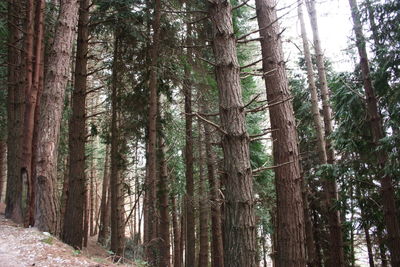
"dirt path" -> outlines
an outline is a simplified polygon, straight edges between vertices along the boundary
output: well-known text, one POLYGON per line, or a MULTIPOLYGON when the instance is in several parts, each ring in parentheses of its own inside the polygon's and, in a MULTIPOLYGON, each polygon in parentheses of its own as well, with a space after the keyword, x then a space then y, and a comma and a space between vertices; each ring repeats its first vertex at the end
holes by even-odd
POLYGON ((3 214, 0 214, 0 267, 26 267, 30 266, 43 267, 66 267, 85 266, 90 267, 123 266, 112 264, 107 258, 108 254, 105 250, 96 244, 93 239, 89 244, 89 248, 81 252, 76 251, 71 247, 61 242, 56 238, 46 233, 40 232, 35 228, 22 228, 17 226, 9 220, 5 219, 3 214))

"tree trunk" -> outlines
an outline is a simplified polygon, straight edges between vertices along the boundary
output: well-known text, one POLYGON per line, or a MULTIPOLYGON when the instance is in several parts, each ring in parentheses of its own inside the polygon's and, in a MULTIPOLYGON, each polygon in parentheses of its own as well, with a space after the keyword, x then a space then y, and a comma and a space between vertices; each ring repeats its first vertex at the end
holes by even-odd
POLYGON ((178 209, 176 203, 176 198, 175 196, 171 196, 172 220, 173 231, 174 249, 173 266, 176 267, 181 267, 181 255, 182 253, 180 249, 181 247, 180 242, 181 244, 181 240, 180 229, 178 219, 178 209))
POLYGON ((166 155, 167 148, 165 142, 163 138, 159 137, 160 161, 160 172, 158 184, 159 211, 160 212, 159 229, 160 247, 159 251, 160 255, 159 267, 170 267, 170 234, 169 227, 170 229, 169 211, 169 207, 168 198, 169 192, 168 183, 169 185, 168 176, 168 169, 166 155))
POLYGON ((24 100, 25 96, 23 88, 21 73, 22 59, 21 51, 23 47, 22 42, 22 33, 16 25, 22 25, 19 16, 21 12, 21 2, 18 0, 10 0, 8 6, 8 26, 9 32, 8 45, 8 76, 7 111, 8 139, 7 137, 7 174, 6 205, 5 216, 17 223, 22 223, 23 219, 21 203, 22 185, 20 177, 20 156, 22 152, 22 144, 24 112, 24 100))
POLYGON ((56 33, 53 44, 50 50, 49 61, 43 94, 41 100, 39 126, 37 159, 35 189, 36 194, 35 201, 35 225, 39 230, 54 233, 56 232, 57 213, 55 189, 56 191, 57 154, 61 120, 65 89, 68 77, 72 49, 72 45, 78 14, 78 2, 75 0, 61 0, 60 13, 56 33))
POLYGON ((124 215, 123 178, 121 171, 122 159, 120 152, 121 142, 118 129, 119 125, 118 120, 118 115, 120 107, 119 94, 119 87, 120 57, 120 39, 118 31, 115 35, 114 54, 112 72, 112 80, 111 84, 112 92, 111 98, 112 104, 111 137, 111 175, 110 179, 111 197, 111 249, 115 254, 116 256, 114 260, 118 261, 123 254, 125 239, 124 215))
POLYGON ((107 204, 109 196, 108 196, 110 180, 109 169, 110 159, 109 150, 109 146, 107 143, 106 147, 106 151, 104 167, 104 174, 103 179, 102 192, 100 208, 101 209, 100 214, 100 223, 99 230, 98 241, 102 246, 106 246, 110 233, 109 227, 110 225, 110 215, 108 207, 107 209, 107 204))
POLYGON ((224 261, 226 267, 247 266, 252 267, 259 266, 256 262, 256 233, 254 207, 253 178, 250 164, 249 143, 250 139, 247 132, 240 80, 240 68, 237 57, 235 35, 234 35, 230 2, 223 0, 209 1, 209 15, 212 22, 213 49, 215 58, 215 72, 219 93, 219 103, 222 137, 221 141, 224 155, 224 167, 223 182, 225 186, 225 198, 224 245, 224 261))
POLYGON ((374 263, 372 248, 372 244, 369 231, 369 226, 368 228, 366 222, 364 225, 364 229, 366 241, 367 248, 369 261, 369 265, 370 267, 374 267, 375 266, 374 263))
POLYGON ((147 215, 145 219, 145 223, 147 220, 147 229, 145 232, 146 254, 147 261, 151 263, 156 262, 156 249, 152 247, 154 242, 152 242, 157 236, 157 228, 156 203, 157 195, 156 197, 157 173, 157 155, 156 151, 157 135, 157 118, 158 102, 157 91, 158 82, 157 63, 159 50, 160 38, 161 3, 161 0, 154 0, 154 15, 152 24, 153 30, 152 43, 150 49, 149 56, 150 64, 149 68, 150 72, 149 83, 150 96, 149 96, 148 119, 148 155, 146 184, 145 209, 147 215))
POLYGON ((382 230, 378 228, 377 231, 377 235, 379 247, 379 251, 381 262, 381 266, 384 267, 388 267, 388 261, 386 255, 386 249, 382 235, 382 230))
MULTIPOLYGON (((193 165, 193 144, 192 121, 192 95, 191 68, 193 65, 193 60, 192 49, 187 48, 187 63, 184 68, 184 75, 183 88, 185 100, 184 108, 185 112, 185 167, 186 187, 185 206, 186 216, 185 214, 186 222, 186 233, 185 266, 188 267, 195 266, 196 250, 195 225, 194 190, 193 165)), ((192 25, 188 23, 186 26, 186 46, 192 46, 192 25)), ((186 0, 186 6, 188 10, 190 1, 186 0)))
MULTIPOLYGON (((333 131, 332 120, 332 115, 330 103, 330 94, 327 81, 324 62, 324 58, 320 42, 317 18, 315 4, 315 0, 306 0, 312 28, 313 34, 314 47, 316 55, 316 60, 319 82, 319 86, 321 94, 322 102, 324 123, 326 152, 328 164, 334 164, 335 159, 334 156, 334 151, 330 139, 330 137, 333 131)), ((324 181, 324 185, 327 197, 328 221, 330 236, 330 267, 345 266, 343 236, 339 210, 335 209, 334 202, 338 201, 338 191, 335 176, 330 179, 324 181)))
POLYGON ((0 203, 2 202, 3 190, 4 183, 5 179, 4 180, 5 174, 4 167, 5 163, 4 165, 6 143, 2 140, 0 140, 0 203))
POLYGON ((277 3, 273 0, 256 0, 257 16, 260 31, 263 62, 263 69, 267 92, 268 103, 271 104, 281 101, 283 102, 276 105, 269 109, 272 132, 273 144, 273 153, 275 169, 275 186, 277 194, 277 218, 276 229, 277 233, 276 262, 276 267, 297 266, 306 266, 305 235, 304 214, 302 197, 300 168, 299 165, 299 156, 297 144, 297 135, 292 104, 289 100, 291 96, 289 89, 285 68, 281 41, 279 33, 279 27, 275 7, 277 3))
POLYGON ((366 42, 362 30, 362 26, 356 0, 349 0, 356 38, 356 45, 359 53, 360 59, 361 72, 366 96, 366 107, 368 114, 374 145, 375 145, 377 161, 377 167, 380 171, 379 175, 381 176, 381 194, 384 217, 384 219, 388 234, 388 244, 391 257, 391 262, 392 266, 400 266, 400 227, 396 209, 394 188, 392 182, 392 177, 389 175, 384 173, 385 166, 388 162, 388 156, 387 152, 379 148, 380 140, 385 137, 381 116, 378 109, 378 105, 370 75, 368 58, 366 50, 366 42))
POLYGON ((62 240, 68 244, 76 248, 82 248, 83 234, 84 208, 86 200, 85 195, 86 188, 85 161, 86 157, 85 153, 86 127, 85 119, 86 115, 86 100, 87 78, 87 63, 89 28, 89 8, 90 0, 80 0, 78 27, 78 31, 75 66, 74 87, 72 98, 72 113, 69 128, 69 186, 62 240))
POLYGON ((198 160, 199 167, 199 209, 200 213, 199 218, 200 243, 198 267, 208 266, 209 242, 209 229, 208 225, 209 217, 209 201, 207 192, 206 187, 207 187, 206 180, 207 178, 204 172, 205 160, 205 153, 203 145, 204 141, 204 134, 202 130, 202 124, 199 120, 198 123, 199 128, 198 135, 199 162, 198 160))
MULTIPOLYGON (((332 131, 330 106, 328 102, 328 91, 324 68, 324 64, 319 43, 315 13, 315 8, 313 8, 314 12, 310 15, 312 22, 314 37, 314 46, 316 46, 318 71, 320 79, 321 89, 321 94, 323 99, 323 103, 325 123, 325 134, 323 129, 318 104, 318 95, 314 77, 314 72, 312 62, 302 10, 302 0, 298 8, 300 21, 304 52, 307 70, 307 78, 311 95, 312 111, 316 132, 320 164, 333 164, 334 160, 333 151, 330 144, 326 145, 329 141, 328 136, 332 131)), ((322 182, 325 198, 324 213, 327 218, 329 227, 330 238, 328 242, 330 247, 330 255, 328 261, 331 267, 337 266, 344 267, 344 258, 342 237, 342 233, 340 223, 340 213, 335 209, 333 201, 337 200, 337 194, 336 190, 337 186, 335 181, 329 178, 323 178, 322 182)))

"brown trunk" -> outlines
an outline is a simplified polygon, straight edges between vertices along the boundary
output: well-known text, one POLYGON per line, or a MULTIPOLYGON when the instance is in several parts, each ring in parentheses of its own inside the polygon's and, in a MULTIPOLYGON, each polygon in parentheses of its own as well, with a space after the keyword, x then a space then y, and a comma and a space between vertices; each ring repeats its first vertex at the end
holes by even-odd
POLYGON ((115 260, 119 260, 123 254, 125 241, 124 212, 124 207, 123 176, 121 172, 122 158, 120 152, 121 142, 118 129, 119 125, 118 121, 119 117, 120 102, 118 97, 119 91, 119 85, 120 59, 120 41, 119 34, 115 33, 114 54, 112 71, 112 79, 111 86, 112 90, 111 94, 112 108, 111 133, 111 175, 110 179, 111 197, 111 249, 116 255, 115 260))
MULTIPOLYGON (((196 250, 195 225, 194 202, 194 189, 193 166, 193 147, 192 124, 192 97, 191 66, 193 66, 193 58, 192 51, 189 47, 186 54, 187 56, 187 63, 184 69, 184 77, 183 88, 185 100, 185 107, 184 105, 185 113, 185 167, 186 187, 185 206, 186 216, 185 214, 186 222, 186 235, 185 264, 186 267, 195 266, 196 250)), ((190 46, 192 42, 191 38, 192 30, 192 25, 187 23, 186 38, 186 45, 190 46)), ((190 1, 186 1, 187 8, 189 9, 190 1)))
POLYGON ((400 227, 396 209, 394 188, 392 182, 392 177, 389 175, 384 173, 385 166, 388 161, 388 156, 387 152, 379 148, 380 140, 385 137, 382 121, 378 108, 377 100, 372 83, 370 75, 368 58, 366 48, 365 39, 362 30, 362 26, 357 4, 355 0, 349 0, 356 38, 356 43, 360 58, 361 71, 366 98, 366 107, 368 114, 374 144, 376 149, 377 165, 378 170, 380 170, 381 180, 381 194, 385 225, 388 233, 388 245, 391 256, 391 262, 392 266, 400 266, 400 227))
POLYGON ((89 208, 90 202, 89 204, 90 199, 89 196, 89 192, 90 188, 88 183, 86 186, 85 184, 84 202, 84 206, 83 225, 83 247, 87 247, 88 242, 89 224, 89 208))
POLYGON ((382 237, 382 231, 381 229, 377 229, 377 235, 379 247, 379 252, 381 260, 381 266, 384 267, 388 267, 388 262, 386 254, 386 249, 383 238, 382 237))
MULTIPOLYGON (((333 131, 332 120, 332 115, 330 103, 330 94, 327 81, 324 62, 324 58, 320 42, 317 18, 315 4, 315 0, 306 0, 312 28, 313 34, 314 47, 316 55, 316 62, 318 71, 319 85, 322 101, 325 135, 325 140, 327 160, 327 164, 334 164, 334 153, 330 139, 330 137, 333 131)), ((329 263, 331 267, 345 266, 343 236, 339 210, 336 210, 334 206, 334 202, 338 201, 338 192, 335 177, 332 177, 324 182, 324 191, 326 191, 327 203, 327 211, 330 236, 330 259, 329 263)))
POLYGON ((89 226, 90 226, 89 230, 90 236, 94 236, 95 228, 94 224, 95 220, 95 169, 93 155, 91 157, 90 183, 89 194, 90 201, 89 199, 90 204, 89 209, 89 226))
MULTIPOLYGON (((212 247, 211 251, 212 267, 223 267, 224 265, 223 247, 222 232, 221 209, 221 201, 219 192, 220 188, 219 180, 217 176, 216 169, 216 161, 215 154, 212 148, 212 143, 211 132, 210 125, 204 125, 207 165, 207 173, 210 190, 211 216, 211 227, 212 237, 211 239, 212 247)), ((204 109, 204 113, 207 113, 207 109, 204 109)))
POLYGON ((267 92, 268 103, 271 104, 281 101, 283 102, 269 109, 272 132, 274 165, 278 167, 275 168, 275 186, 277 194, 277 215, 276 230, 277 234, 276 261, 276 266, 283 267, 306 266, 305 235, 304 215, 301 185, 302 184, 299 163, 299 156, 297 144, 297 136, 292 104, 289 100, 291 96, 289 89, 282 49, 282 45, 279 33, 279 25, 275 8, 276 4, 275 0, 256 0, 257 16, 260 31, 263 62, 263 69, 267 92))
POLYGON ((22 56, 21 51, 23 46, 21 41, 22 39, 22 34, 16 25, 22 25, 19 17, 21 10, 21 2, 17 0, 10 0, 8 6, 8 28, 10 32, 8 42, 10 44, 8 47, 8 76, 7 113, 8 136, 7 139, 7 177, 6 200, 6 205, 5 216, 13 220, 18 223, 22 223, 23 221, 21 202, 22 185, 20 177, 20 156, 22 152, 22 134, 24 115, 24 100, 25 96, 21 76, 22 56))
POLYGON ((100 223, 99 230, 98 241, 102 246, 106 246, 108 238, 109 238, 110 232, 109 225, 110 227, 110 217, 109 210, 107 207, 108 200, 109 196, 108 192, 109 192, 110 177, 109 172, 110 157, 109 152, 109 146, 107 143, 106 147, 106 151, 104 167, 104 172, 102 190, 101 202, 100 207, 101 211, 100 212, 100 223))
POLYGON ((78 14, 78 2, 75 0, 61 0, 60 14, 55 37, 53 44, 50 50, 49 61, 45 81, 44 91, 41 100, 38 141, 38 150, 37 154, 35 190, 36 194, 35 199, 35 224, 41 231, 56 232, 57 213, 55 192, 56 188, 57 154, 61 119, 65 90, 68 77, 72 49, 72 45, 78 14))
POLYGON ((178 219, 178 211, 176 203, 176 198, 175 196, 171 196, 172 220, 173 231, 174 249, 173 266, 176 267, 181 267, 181 255, 182 253, 180 249, 181 247, 180 242, 181 244, 181 240, 180 229, 178 219))
POLYGON ((83 229, 85 198, 86 183, 85 166, 85 151, 86 129, 85 123, 86 105, 87 71, 88 38, 89 32, 88 26, 89 20, 89 8, 90 0, 81 0, 79 3, 79 9, 78 32, 76 54, 74 84, 74 88, 72 96, 72 113, 69 128, 69 184, 68 197, 64 221, 64 225, 62 238, 64 242, 76 248, 82 248, 83 236, 84 234, 83 229))
POLYGON ((367 248, 369 261, 369 265, 370 267, 374 267, 375 266, 374 263, 372 248, 372 244, 370 236, 369 229, 367 226, 367 224, 364 224, 364 228, 366 241, 367 248))
MULTIPOLYGON (((314 46, 316 46, 318 71, 320 78, 321 94, 323 99, 323 103, 325 123, 325 134, 323 128, 319 110, 317 89, 314 78, 314 72, 312 62, 302 10, 302 0, 298 8, 300 21, 304 52, 307 70, 307 78, 311 95, 312 111, 316 132, 320 164, 333 164, 334 160, 333 156, 333 152, 330 146, 325 143, 329 141, 328 136, 332 132, 330 105, 329 107, 328 89, 326 83, 325 71, 323 65, 323 60, 319 43, 315 13, 310 12, 313 23, 312 23, 314 35, 314 46), (328 154, 328 149, 330 150, 328 154)), ((336 182, 326 178, 322 181, 325 198, 324 212, 327 217, 329 228, 330 237, 329 242, 330 250, 329 263, 331 267, 337 266, 344 267, 344 258, 342 237, 342 233, 340 223, 340 214, 335 209, 333 201, 337 200, 336 195, 336 182)), ((306 228, 307 226, 307 218, 306 221, 306 228)))
POLYGON ((156 197, 157 167, 157 155, 156 151, 157 133, 157 118, 158 102, 157 91, 158 82, 157 63, 159 50, 160 36, 161 4, 161 0, 154 0, 154 14, 152 28, 153 26, 153 31, 152 42, 149 54, 150 65, 149 68, 150 72, 149 83, 150 96, 149 96, 148 119, 148 155, 146 185, 145 207, 146 215, 145 222, 147 229, 145 232, 146 257, 148 262, 153 263, 156 261, 156 248, 153 247, 153 241, 157 236, 157 228, 156 203, 157 195, 156 197))
POLYGON ((215 72, 219 93, 219 106, 222 136, 221 140, 224 156, 223 182, 225 186, 224 229, 224 262, 227 267, 244 266, 253 267, 258 266, 256 259, 256 233, 254 207, 253 178, 250 164, 249 143, 249 138, 246 127, 244 106, 242 100, 242 94, 240 82, 240 68, 237 56, 235 35, 234 35, 230 2, 223 0, 214 0, 209 2, 209 15, 212 22, 213 49, 216 62, 215 67, 215 72))
POLYGON ((168 198, 169 192, 168 183, 169 185, 168 176, 168 171, 166 155, 166 150, 167 150, 165 142, 163 138, 159 138, 160 160, 160 172, 158 184, 159 212, 160 212, 159 227, 158 226, 159 231, 158 235, 160 239, 159 256, 159 267, 170 267, 170 232, 169 207, 168 198))
POLYGON ((205 156, 203 144, 204 140, 202 129, 202 124, 199 120, 198 123, 199 129, 198 133, 199 137, 198 138, 199 160, 198 162, 199 166, 199 209, 200 213, 199 218, 199 234, 200 238, 199 251, 199 258, 198 265, 199 267, 208 266, 209 242, 209 229, 208 224, 209 211, 209 207, 208 203, 209 201, 207 192, 206 187, 207 187, 206 180, 207 178, 204 172, 205 162, 205 156))
POLYGON ((2 140, 0 140, 0 203, 2 202, 3 190, 4 183, 5 179, 3 178, 5 177, 4 166, 5 153, 6 143, 2 140))

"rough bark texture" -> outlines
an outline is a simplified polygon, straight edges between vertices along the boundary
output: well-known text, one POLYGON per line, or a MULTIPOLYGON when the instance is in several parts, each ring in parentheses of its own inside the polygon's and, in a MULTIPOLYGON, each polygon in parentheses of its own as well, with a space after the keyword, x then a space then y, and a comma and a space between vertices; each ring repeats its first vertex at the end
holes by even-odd
POLYGON ((35 189, 36 194, 35 203, 35 226, 42 231, 47 231, 51 233, 55 233, 57 219, 56 208, 55 189, 57 173, 57 153, 63 104, 66 85, 68 78, 69 69, 72 50, 72 44, 78 17, 78 2, 75 0, 61 0, 60 13, 53 45, 50 50, 48 67, 46 73, 44 90, 41 100, 39 126, 37 159, 35 189))
POLYGON ((111 197, 111 244, 110 249, 118 256, 114 259, 117 260, 123 255, 125 240, 124 207, 123 176, 121 172, 122 157, 120 153, 121 142, 118 129, 119 125, 118 121, 119 105, 120 105, 118 95, 119 88, 118 84, 119 80, 120 64, 120 40, 117 32, 115 38, 112 74, 112 85, 111 83, 112 90, 111 95, 112 109, 111 132, 111 175, 110 179, 111 197))
MULTIPOLYGON (((216 161, 215 154, 212 148, 212 139, 210 126, 207 123, 205 126, 204 124, 205 132, 206 157, 207 159, 207 173, 210 190, 211 216, 211 236, 212 234, 211 243, 211 259, 212 267, 224 267, 223 245, 222 230, 221 201, 219 192, 220 188, 220 184, 219 180, 217 176, 216 167, 216 161)), ((206 108, 204 112, 207 113, 206 108)))
POLYGON ((240 68, 237 57, 236 44, 233 28, 230 2, 223 0, 209 1, 209 14, 212 24, 213 49, 215 58, 215 72, 219 94, 219 106, 221 126, 223 133, 221 140, 224 156, 223 182, 226 189, 225 193, 224 250, 224 261, 226 267, 244 266, 253 267, 258 266, 256 259, 256 236, 254 206, 253 179, 250 163, 249 146, 249 137, 247 132, 240 80, 240 68))
POLYGON ((208 266, 209 244, 209 209, 209 201, 207 191, 206 189, 207 185, 207 178, 205 172, 205 156, 203 144, 204 144, 204 138, 203 127, 202 123, 198 120, 198 129, 199 127, 198 135, 198 139, 199 159, 198 161, 199 167, 199 221, 200 242, 199 247, 199 254, 198 267, 208 266))
MULTIPOLYGON (((193 166, 193 141, 192 118, 191 114, 192 112, 192 85, 191 66, 193 66, 193 58, 192 49, 188 48, 186 53, 187 57, 187 64, 184 69, 184 77, 183 88, 185 100, 184 108, 185 112, 185 171, 186 185, 185 208, 186 216, 185 214, 186 222, 186 236, 185 240, 186 244, 185 255, 185 267, 195 266, 196 250, 195 225, 195 220, 194 189, 193 166)), ((186 24, 186 44, 188 47, 192 45, 192 24, 186 24)), ((186 1, 188 10, 190 7, 190 1, 186 1)))
POLYGON ((153 264, 157 257, 155 256, 156 250, 153 246, 153 241, 157 236, 157 225, 156 206, 157 165, 156 145, 157 141, 157 113, 158 107, 157 88, 158 84, 157 79, 158 74, 157 71, 157 62, 159 50, 160 36, 161 4, 161 0, 154 0, 154 4, 153 31, 152 42, 149 55, 150 65, 149 90, 150 90, 148 114, 148 157, 147 176, 145 198, 146 201, 145 206, 146 213, 145 223, 147 220, 146 232, 145 230, 146 256, 147 260, 153 264))
POLYGON ((109 196, 108 191, 109 193, 110 175, 109 170, 110 164, 109 145, 106 146, 106 151, 104 167, 104 171, 102 191, 101 201, 100 208, 100 224, 99 229, 98 242, 104 246, 106 246, 106 244, 110 234, 110 211, 107 206, 107 204, 109 196))
POLYGON ((5 177, 4 166, 5 160, 4 162, 5 157, 5 153, 6 143, 2 140, 0 140, 0 203, 2 202, 3 192, 5 177))
POLYGON ((159 267, 169 267, 171 255, 170 254, 170 231, 169 206, 168 197, 169 193, 168 182, 168 169, 166 155, 167 148, 164 139, 160 138, 159 144, 160 154, 160 172, 158 184, 158 197, 160 217, 159 224, 159 231, 158 235, 160 240, 159 245, 160 260, 159 261, 159 267))
POLYGON ((174 240, 173 248, 173 266, 176 267, 181 267, 181 255, 182 253, 180 247, 181 249, 181 239, 179 223, 178 218, 178 211, 176 203, 176 197, 172 195, 171 200, 172 217, 173 237, 173 242, 174 240))
MULTIPOLYGON (((330 136, 333 132, 332 119, 332 115, 330 103, 330 94, 327 81, 323 54, 319 34, 316 10, 315 5, 315 0, 306 0, 313 33, 313 40, 316 57, 317 71, 318 69, 319 88, 321 93, 323 113, 325 136, 325 141, 327 160, 327 164, 334 164, 335 159, 334 156, 334 151, 330 140, 330 136)), ((333 177, 324 181, 324 189, 327 200, 327 210, 330 239, 329 243, 330 247, 329 263, 331 267, 345 266, 343 236, 339 210, 335 209, 334 204, 338 199, 338 192, 336 179, 333 177)))
POLYGON ((276 239, 277 241, 275 262, 277 267, 285 267, 306 266, 305 234, 304 216, 301 185, 301 179, 299 163, 299 154, 297 144, 297 136, 292 104, 288 99, 291 97, 286 73, 281 41, 279 34, 279 27, 275 7, 277 3, 273 0, 256 0, 257 17, 260 30, 263 63, 263 72, 268 74, 264 76, 266 87, 268 103, 271 104, 279 101, 283 101, 282 103, 274 106, 269 110, 272 131, 273 145, 273 153, 275 169, 275 184, 277 195, 277 204, 276 239), (284 163, 286 166, 279 166, 284 163))
POLYGON ((89 31, 88 27, 89 19, 89 0, 79 0, 79 6, 78 33, 77 41, 74 82, 74 89, 72 95, 72 113, 69 128, 69 180, 68 201, 67 201, 62 238, 65 243, 77 248, 82 248, 83 228, 83 209, 85 202, 85 185, 86 181, 85 170, 85 152, 86 130, 85 122, 86 108, 87 69, 88 39, 89 31))
POLYGON ((366 42, 362 30, 362 26, 357 4, 355 0, 349 0, 356 38, 356 43, 359 54, 360 60, 361 71, 366 98, 366 106, 374 144, 376 149, 377 167, 380 171, 381 179, 380 177, 381 187, 380 192, 381 194, 385 225, 388 233, 388 245, 391 256, 391 262, 392 266, 400 266, 400 229, 395 200, 394 188, 392 182, 392 177, 384 173, 384 168, 388 161, 388 156, 386 151, 378 148, 381 139, 385 137, 381 116, 378 109, 377 99, 375 94, 370 75, 368 58, 366 50, 366 42))
POLYGON ((22 34, 16 25, 22 25, 19 16, 21 9, 21 1, 15 0, 10 0, 8 6, 8 26, 9 32, 8 45, 8 76, 7 111, 7 123, 8 127, 7 144, 7 174, 6 205, 5 216, 18 223, 22 223, 23 221, 21 202, 22 192, 22 182, 20 178, 20 156, 22 152, 22 134, 24 115, 24 93, 21 74, 22 70, 22 57, 21 53, 22 47, 22 34))

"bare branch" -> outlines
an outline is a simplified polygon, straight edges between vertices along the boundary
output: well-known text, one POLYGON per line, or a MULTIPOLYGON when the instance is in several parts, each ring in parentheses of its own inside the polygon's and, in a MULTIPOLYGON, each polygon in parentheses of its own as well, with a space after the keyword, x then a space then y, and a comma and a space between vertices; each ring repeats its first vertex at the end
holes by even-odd
POLYGON ((274 102, 276 103, 267 104, 257 107, 253 109, 247 110, 246 113, 257 112, 270 108, 283 103, 289 100, 293 99, 293 97, 289 97, 280 101, 274 102))
POLYGON ((242 7, 245 5, 247 5, 247 3, 251 0, 247 0, 242 3, 232 8, 232 11, 242 7))
POLYGON ((194 116, 195 116, 202 121, 208 124, 209 124, 214 127, 222 133, 226 135, 227 135, 227 132, 221 128, 222 127, 213 122, 206 119, 197 113, 191 113, 193 114, 189 114, 187 115, 194 116))
POLYGON ((275 169, 292 163, 295 161, 290 161, 288 162, 287 162, 273 166, 265 167, 261 167, 256 169, 252 171, 253 174, 267 170, 275 169))

